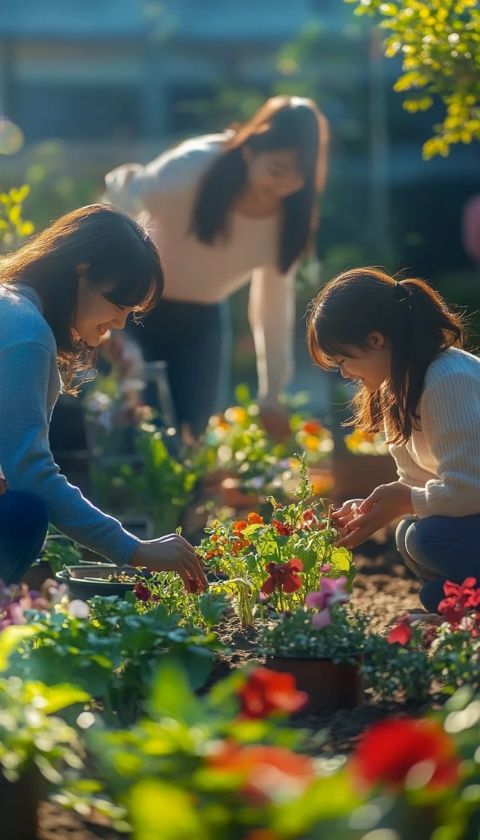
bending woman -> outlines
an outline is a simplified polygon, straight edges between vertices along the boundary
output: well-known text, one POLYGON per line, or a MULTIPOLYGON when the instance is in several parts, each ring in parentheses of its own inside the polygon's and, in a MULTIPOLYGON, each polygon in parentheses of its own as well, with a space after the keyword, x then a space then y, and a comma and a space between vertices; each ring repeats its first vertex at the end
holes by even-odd
POLYGON ((169 382, 179 427, 187 425, 194 436, 201 433, 215 408, 224 362, 229 359, 223 301, 251 279, 249 317, 256 349, 259 399, 263 422, 276 438, 289 432, 285 415, 277 399, 292 370, 294 318, 294 278, 299 259, 309 250, 315 225, 317 196, 325 181, 328 124, 312 100, 281 95, 268 100, 248 122, 223 133, 198 137, 181 143, 146 166, 126 163, 106 175, 107 200, 131 213, 147 212, 145 221, 160 252, 165 270, 166 294, 136 333, 146 359, 167 361, 169 382))
POLYGON ((154 570, 176 570, 188 588, 202 587, 206 579, 191 544, 178 535, 170 535, 143 542, 125 530, 117 520, 99 510, 60 474, 50 451, 48 436, 51 414, 61 388, 72 390, 75 375, 92 367, 95 349, 109 329, 122 329, 130 312, 140 316, 151 308, 163 292, 163 272, 155 245, 140 225, 108 206, 92 205, 65 215, 0 262, 0 460, 7 483, 7 492, 0 497, 0 576, 7 583, 18 582, 39 551, 49 521, 66 536, 120 565, 130 563, 154 570))

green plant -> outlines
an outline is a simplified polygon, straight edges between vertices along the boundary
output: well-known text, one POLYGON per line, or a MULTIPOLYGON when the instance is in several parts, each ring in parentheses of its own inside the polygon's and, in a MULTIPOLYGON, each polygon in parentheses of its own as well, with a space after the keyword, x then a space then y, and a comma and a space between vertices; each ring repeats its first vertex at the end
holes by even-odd
POLYGON ((141 428, 134 430, 134 445, 137 457, 135 463, 100 463, 93 469, 92 476, 99 503, 108 509, 118 509, 151 514, 156 534, 173 532, 179 524, 188 504, 192 499, 199 477, 199 472, 195 465, 187 460, 177 460, 170 452, 165 439, 161 432, 154 427, 143 424, 141 428))
POLYGON ((53 574, 55 574, 67 566, 78 565, 82 556, 80 551, 76 544, 62 535, 49 533, 45 541, 41 554, 41 558, 49 563, 53 574))
POLYGON ((291 609, 303 603, 308 592, 316 588, 322 576, 333 577, 345 575, 350 585, 353 581, 354 569, 352 554, 348 550, 334 546, 338 534, 322 502, 311 503, 312 489, 308 480, 305 461, 301 465, 301 477, 297 492, 297 501, 287 505, 279 505, 272 497, 271 502, 273 509, 270 522, 265 522, 262 516, 254 512, 250 513, 245 520, 239 520, 228 523, 215 522, 197 550, 213 573, 220 573, 228 579, 217 586, 232 594, 234 606, 244 627, 251 624, 262 605, 267 603, 278 610, 291 609))
POLYGON ((7 192, 0 193, 0 245, 7 250, 13 250, 18 244, 21 239, 30 235, 34 232, 35 228, 32 222, 23 218, 23 204, 29 194, 30 190, 26 184, 18 188, 12 188, 7 192))
POLYGON ((456 143, 469 143, 480 138, 480 11, 477 0, 457 0, 447 4, 442 0, 410 0, 406 3, 377 0, 346 0, 347 3, 357 3, 356 14, 377 14, 381 17, 380 27, 388 33, 385 44, 385 52, 388 57, 401 56, 403 73, 394 85, 396 91, 408 93, 403 108, 413 113, 430 109, 439 97, 447 111, 443 121, 434 127, 434 136, 423 145, 424 157, 429 158, 436 154, 447 156, 451 146, 456 143))
POLYGON ((258 646, 262 653, 269 656, 329 659, 336 663, 356 661, 367 647, 367 617, 359 613, 347 609, 342 605, 338 604, 331 609, 331 622, 327 625, 318 629, 312 622, 312 611, 302 608, 290 613, 284 613, 259 632, 258 646))
POLYGON ((180 626, 180 617, 159 604, 147 612, 138 611, 135 595, 128 592, 124 600, 113 597, 95 597, 90 603, 91 615, 87 618, 78 618, 62 612, 30 615, 35 625, 35 636, 25 641, 11 659, 11 672, 29 679, 41 680, 51 685, 58 681, 72 682, 86 689, 102 704, 104 718, 113 725, 127 725, 135 719, 148 692, 152 677, 159 662, 171 656, 185 664, 192 686, 199 689, 206 681, 211 671, 214 652, 218 646, 216 635, 197 632, 193 629, 180 626))
POLYGON ((147 707, 148 715, 127 731, 110 732, 96 728, 89 738, 90 749, 94 756, 99 777, 105 780, 105 790, 118 805, 125 805, 135 840, 160 836, 166 840, 183 837, 194 837, 200 840, 240 840, 255 835, 255 829, 270 829, 266 836, 295 839, 309 836, 308 829, 321 814, 333 818, 344 816, 357 800, 355 792, 340 775, 336 781, 336 802, 328 796, 329 780, 318 780, 315 764, 310 758, 297 752, 303 740, 303 733, 286 725, 286 709, 296 707, 297 693, 291 678, 262 669, 236 673, 218 683, 203 698, 193 696, 183 670, 171 662, 159 669, 147 707), (262 712, 252 715, 252 709, 259 706, 262 712))

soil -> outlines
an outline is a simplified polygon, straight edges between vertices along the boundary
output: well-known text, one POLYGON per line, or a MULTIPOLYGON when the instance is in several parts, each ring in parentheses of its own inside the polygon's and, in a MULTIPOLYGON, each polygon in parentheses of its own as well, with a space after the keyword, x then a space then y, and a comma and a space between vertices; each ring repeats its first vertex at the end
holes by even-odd
MULTIPOLYGON (((383 633, 398 615, 421 607, 418 596, 419 584, 404 566, 394 547, 391 534, 382 534, 364 544, 356 556, 357 571, 352 599, 352 606, 371 615, 372 629, 383 633)), ((419 706, 408 710, 404 704, 394 703, 379 704, 366 697, 365 704, 349 711, 339 711, 319 717, 299 717, 292 722, 292 726, 312 729, 312 740, 306 747, 317 754, 327 757, 337 753, 348 753, 364 729, 375 721, 387 715, 409 711, 419 714, 424 710, 419 706)), ((52 803, 41 803, 39 840, 118 840, 126 837, 106 828, 87 825, 77 816, 66 812, 52 803)), ((213 681, 225 676, 231 669, 252 661, 255 635, 253 630, 242 630, 235 618, 229 618, 222 627, 221 636, 229 651, 221 657, 215 669, 213 681)))

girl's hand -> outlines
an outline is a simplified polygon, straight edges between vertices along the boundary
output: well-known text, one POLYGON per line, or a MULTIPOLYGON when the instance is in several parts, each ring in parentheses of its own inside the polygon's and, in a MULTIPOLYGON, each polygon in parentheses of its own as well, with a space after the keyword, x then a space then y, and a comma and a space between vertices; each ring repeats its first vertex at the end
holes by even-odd
POLYGON ((201 592, 208 586, 201 562, 190 543, 181 536, 176 534, 170 534, 154 540, 142 541, 132 557, 132 565, 145 567, 150 571, 176 571, 182 579, 187 592, 201 592))
POLYGON ((357 510, 357 515, 348 519, 344 526, 349 532, 335 544, 339 547, 343 546, 351 549, 362 543, 378 530, 393 520, 407 514, 413 513, 411 498, 411 487, 398 482, 382 485, 375 489, 369 497, 362 501, 357 510))
POLYGON ((340 530, 346 528, 358 515, 358 510, 365 500, 361 499, 351 499, 344 502, 341 507, 332 513, 332 518, 336 527, 340 530))

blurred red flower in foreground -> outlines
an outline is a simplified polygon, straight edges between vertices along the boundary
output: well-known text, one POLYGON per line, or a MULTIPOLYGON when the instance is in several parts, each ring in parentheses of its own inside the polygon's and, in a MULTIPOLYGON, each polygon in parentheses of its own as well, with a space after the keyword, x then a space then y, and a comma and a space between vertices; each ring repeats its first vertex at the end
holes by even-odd
POLYGON ((413 633, 408 616, 401 616, 398 620, 394 627, 389 631, 387 638, 388 643, 392 644, 397 643, 403 646, 407 644, 412 637, 413 633))
POLYGON ((304 791, 315 775, 313 762, 309 757, 294 753, 283 747, 264 745, 241 746, 233 743, 224 742, 217 753, 207 758, 208 767, 224 774, 230 774, 238 778, 240 790, 257 805, 275 800, 293 799, 304 791))
POLYGON ((291 674, 276 672, 262 667, 254 670, 249 676, 246 683, 239 692, 243 717, 251 718, 262 718, 273 712, 280 711, 288 713, 296 711, 304 706, 308 698, 307 693, 297 690, 295 679, 291 674))
POLYGON ((409 781, 414 786, 433 788, 447 787, 455 783, 459 775, 459 759, 457 755, 454 742, 436 721, 428 719, 417 719, 405 718, 382 721, 369 728, 360 741, 353 755, 350 766, 354 775, 359 782, 371 786, 384 784, 388 787, 399 788, 409 781), (415 767, 419 772, 417 784, 415 784, 415 767))
POLYGON ((293 559, 285 563, 280 563, 270 562, 265 565, 269 575, 262 586, 260 591, 266 595, 270 595, 276 590, 282 590, 288 593, 294 592, 300 588, 302 584, 301 580, 298 576, 298 572, 302 571, 303 567, 302 561, 298 558, 291 558, 293 559))

